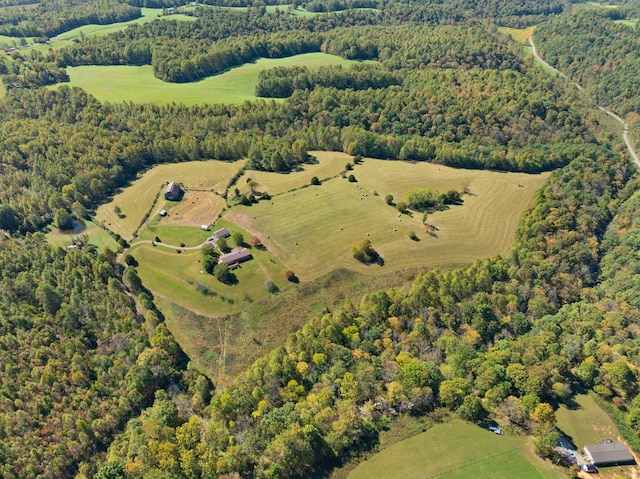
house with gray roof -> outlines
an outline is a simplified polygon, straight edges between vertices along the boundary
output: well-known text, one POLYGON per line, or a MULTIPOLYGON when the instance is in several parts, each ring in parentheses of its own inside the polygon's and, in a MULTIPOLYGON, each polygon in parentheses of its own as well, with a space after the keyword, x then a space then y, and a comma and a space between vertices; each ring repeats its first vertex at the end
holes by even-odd
POLYGON ((231 267, 237 265, 242 262, 252 259, 252 255, 248 249, 243 247, 236 247, 228 253, 219 257, 219 263, 224 263, 231 267))

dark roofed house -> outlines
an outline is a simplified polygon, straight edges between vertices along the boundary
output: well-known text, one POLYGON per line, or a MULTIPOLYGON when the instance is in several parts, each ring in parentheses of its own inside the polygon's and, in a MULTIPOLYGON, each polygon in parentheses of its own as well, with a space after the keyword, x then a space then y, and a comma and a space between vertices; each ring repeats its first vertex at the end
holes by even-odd
POLYGON ((227 228, 223 228, 214 232, 213 235, 216 239, 225 238, 230 237, 231 236, 230 232, 227 228))
POLYGON ((231 266, 248 260, 252 258, 250 251, 246 248, 242 247, 235 247, 230 253, 223 255, 219 258, 219 262, 227 264, 227 266, 231 266))
POLYGON ((170 182, 167 186, 165 190, 164 195, 166 200, 175 201, 179 200, 181 196, 182 192, 181 188, 179 184, 175 182, 170 182))
POLYGON ((588 445, 584 447, 586 457, 596 466, 601 467, 619 465, 635 464, 635 460, 625 444, 620 442, 607 441, 598 444, 588 445))

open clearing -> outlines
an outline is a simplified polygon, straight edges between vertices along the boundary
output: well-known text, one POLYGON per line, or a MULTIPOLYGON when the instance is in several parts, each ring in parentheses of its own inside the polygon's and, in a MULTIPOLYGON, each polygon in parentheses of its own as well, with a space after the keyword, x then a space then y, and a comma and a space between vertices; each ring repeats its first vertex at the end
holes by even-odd
POLYGON ((346 163, 352 162, 353 157, 342 152, 316 151, 310 151, 309 155, 316 158, 315 162, 301 165, 297 171, 289 173, 279 173, 249 170, 238 180, 237 187, 243 195, 249 193, 251 188, 263 193, 267 192, 272 196, 297 189, 309 185, 311 180, 315 175, 320 181, 339 175, 345 168, 346 163))
POLYGON ((427 431, 400 442, 384 450, 358 466, 348 475, 348 479, 368 479, 374 477, 381 479, 422 479, 436 476, 445 479, 488 477, 495 479, 512 479, 516 477, 520 479, 556 479, 563 476, 552 468, 551 464, 535 457, 526 437, 499 436, 477 426, 456 420, 446 423, 436 425, 427 431))
MULTIPOLYGON (((172 278, 161 284, 162 293, 154 291, 156 304, 164 315, 168 327, 182 348, 197 368, 206 374, 218 386, 243 371, 257 359, 283 343, 289 334, 304 326, 310 318, 321 316, 327 309, 332 310, 342 305, 347 300, 358 302, 363 294, 410 284, 417 271, 411 270, 375 276, 365 276, 348 270, 340 270, 313 281, 297 284, 277 281, 282 277, 282 271, 274 271, 274 279, 278 285, 285 284, 278 294, 259 297, 254 293, 264 294, 264 286, 258 283, 256 291, 248 290, 248 284, 241 278, 237 289, 247 289, 253 301, 249 303, 239 293, 240 301, 232 305, 199 295, 194 300, 202 314, 197 314, 176 302, 187 303, 191 298, 175 297, 171 291, 172 278), (229 313, 239 313, 229 317, 221 314, 225 311, 229 313)), ((250 267, 250 262, 242 266, 250 267)), ((195 305, 185 305, 195 309, 195 305)))
POLYGON ((515 40, 523 44, 527 43, 528 40, 532 35, 536 27, 532 25, 531 27, 520 29, 505 27, 499 27, 498 30, 502 33, 511 36, 515 40))
POLYGON ((208 103, 229 103, 240 104, 248 100, 256 100, 255 89, 259 74, 262 70, 278 67, 305 66, 312 69, 331 65, 347 65, 357 62, 344 59, 340 57, 323 53, 309 53, 285 58, 271 59, 262 58, 253 63, 246 64, 217 75, 196 82, 186 83, 170 83, 154 78, 152 66, 83 66, 67 68, 71 86, 80 87, 101 101, 164 104, 175 102, 188 105, 208 103))
MULTIPOLYGON (((609 415, 599 406, 591 395, 581 394, 574 397, 574 407, 570 409, 565 405, 561 405, 556 414, 558 428, 564 432, 580 452, 585 445, 598 443, 605 439, 612 439, 625 442, 609 415)), ((599 468, 598 476, 602 479, 611 479, 623 477, 628 478, 640 478, 640 465, 619 467, 599 468)))
MULTIPOLYGON (((358 181, 354 184, 340 177, 325 181, 321 186, 312 186, 283 194, 250 207, 238 206, 227 212, 224 217, 260 237, 268 249, 303 280, 314 279, 340 267, 371 274, 408 268, 470 263, 477 259, 506 253, 510 247, 518 218, 530 203, 536 190, 542 186, 549 174, 534 175, 473 170, 459 170, 431 164, 366 159, 363 164, 354 167, 353 173, 358 181), (395 208, 384 203, 384 195, 391 194, 400 202, 409 188, 434 188, 444 193, 452 189, 459 191, 467 188, 471 194, 462 196, 465 204, 428 215, 427 228, 422 224, 422 215, 418 213, 400 215, 395 208), (351 255, 351 246, 368 238, 384 260, 384 266, 359 264, 351 255), (413 230, 420 241, 410 240, 409 235, 413 230)), ((292 181, 302 172, 284 175, 292 181)))
MULTIPOLYGON (((146 244, 131 247, 129 251, 139 263, 138 272, 143 282, 154 294, 168 299, 181 306, 201 314, 222 316, 234 312, 240 307, 244 307, 270 294, 263 285, 267 279, 272 279, 278 288, 286 286, 285 269, 268 251, 258 248, 251 248, 253 259, 243 263, 233 271, 238 280, 237 284, 227 285, 216 280, 212 275, 202 272, 200 262, 202 255, 200 249, 183 251, 179 253, 174 249, 146 244), (206 286, 209 292, 204 293, 196 289, 201 285, 206 286)), ((246 232, 221 220, 215 227, 231 226, 232 231, 239 231, 243 233, 246 241, 250 239, 246 232)))
POLYGON ((115 240, 103 229, 91 221, 85 221, 82 226, 72 233, 60 232, 57 228, 46 234, 48 243, 54 246, 65 247, 73 244, 74 240, 86 237, 89 244, 96 246, 100 250, 108 248, 113 251, 117 251, 119 247, 115 240))
MULTIPOLYGON (((223 192, 230 179, 243 165, 245 161, 227 162, 215 160, 165 164, 158 165, 149 170, 113 198, 109 203, 101 205, 97 210, 96 219, 107 227, 127 240, 131 240, 143 221, 146 214, 151 211, 150 221, 160 209, 168 209, 171 213, 171 206, 184 207, 177 202, 166 202, 162 195, 166 184, 171 181, 175 181, 186 187, 188 195, 183 200, 191 197, 193 192, 204 192, 208 191, 223 192), (119 217, 114 211, 115 206, 121 207, 123 217, 119 217)), ((201 206, 194 203, 196 212, 189 214, 195 218, 202 212, 201 206)), ((211 212, 211 218, 215 217, 217 205, 211 212)), ((167 224, 172 224, 173 217, 170 213, 167 224)), ((194 219, 196 225, 203 224, 194 219)), ((204 203, 204 194, 202 198, 204 203)))

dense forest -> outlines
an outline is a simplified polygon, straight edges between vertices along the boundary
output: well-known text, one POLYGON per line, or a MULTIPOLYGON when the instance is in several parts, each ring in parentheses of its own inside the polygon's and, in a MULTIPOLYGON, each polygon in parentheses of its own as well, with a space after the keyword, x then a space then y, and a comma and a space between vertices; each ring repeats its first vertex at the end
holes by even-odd
MULTIPOLYGON (((193 22, 156 21, 104 36, 88 37, 61 50, 44 53, 17 51, 0 60, 0 73, 9 91, 0 102, 0 289, 0 353, 4 370, 0 383, 0 475, 6 479, 43 477, 116 478, 309 477, 320 474, 373 447, 396 414, 422 415, 442 409, 479 424, 490 418, 509 430, 535 435, 538 454, 553 457, 552 419, 540 413, 584 390, 593 391, 609 407, 630 442, 640 444, 638 321, 640 317, 638 246, 640 199, 637 171, 580 91, 541 71, 498 31, 496 25, 524 26, 550 19, 535 30, 542 54, 619 112, 636 112, 633 96, 606 73, 614 67, 634 73, 635 31, 595 12, 566 17, 570 5, 560 1, 452 0, 433 2, 313 1, 303 5, 314 12, 373 7, 305 18, 266 12, 263 5, 240 11, 200 7, 193 22), (225 160, 248 158, 249 168, 284 172, 307 160, 307 151, 319 149, 380 158, 434 162, 459 167, 532 172, 555 170, 519 223, 511 253, 457 269, 425 271, 409 287, 379 291, 319 315, 214 395, 207 379, 191 368, 133 268, 120 266, 114 252, 82 244, 74 249, 50 248, 40 231, 62 217, 82 218, 143 170, 159 163, 214 158, 225 160), (157 77, 170 81, 192 81, 262 57, 282 57, 304 52, 323 52, 363 61, 351 67, 281 68, 262 73, 257 88, 260 96, 285 98, 280 103, 262 99, 240 105, 169 105, 101 104, 82 90, 65 86, 49 91, 38 86, 64 81, 66 66, 90 64, 151 64, 157 77), (560 34, 563 28, 593 36, 567 51, 560 34)), ((0 9, 0 26, 22 28, 20 35, 46 36, 100 18, 105 23, 138 16, 140 6, 160 6, 159 2, 59 2, 51 0, 30 8, 0 9)))

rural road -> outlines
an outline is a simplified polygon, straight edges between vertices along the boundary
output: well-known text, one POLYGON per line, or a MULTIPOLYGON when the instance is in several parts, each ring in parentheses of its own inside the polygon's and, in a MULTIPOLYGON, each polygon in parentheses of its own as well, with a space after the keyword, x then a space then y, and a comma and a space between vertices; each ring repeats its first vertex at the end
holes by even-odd
MULTIPOLYGON (((636 166, 640 169, 640 160, 630 141, 628 136, 629 126, 622 118, 607 108, 596 104, 595 107, 617 120, 623 127, 623 138, 636 166)), ((532 48, 533 56, 540 62, 555 72, 563 78, 568 79, 568 77, 562 72, 552 66, 541 58, 538 53, 533 40, 533 35, 529 39, 529 43, 532 48)), ((572 82, 579 90, 584 90, 578 83, 572 82)))
POLYGON ((148 240, 141 240, 134 243, 130 244, 129 248, 139 245, 144 244, 153 244, 157 246, 161 246, 177 250, 179 249, 184 251, 201 249, 205 244, 215 244, 208 240, 206 240, 200 244, 195 246, 188 247, 184 247, 167 244, 165 243, 148 240))

